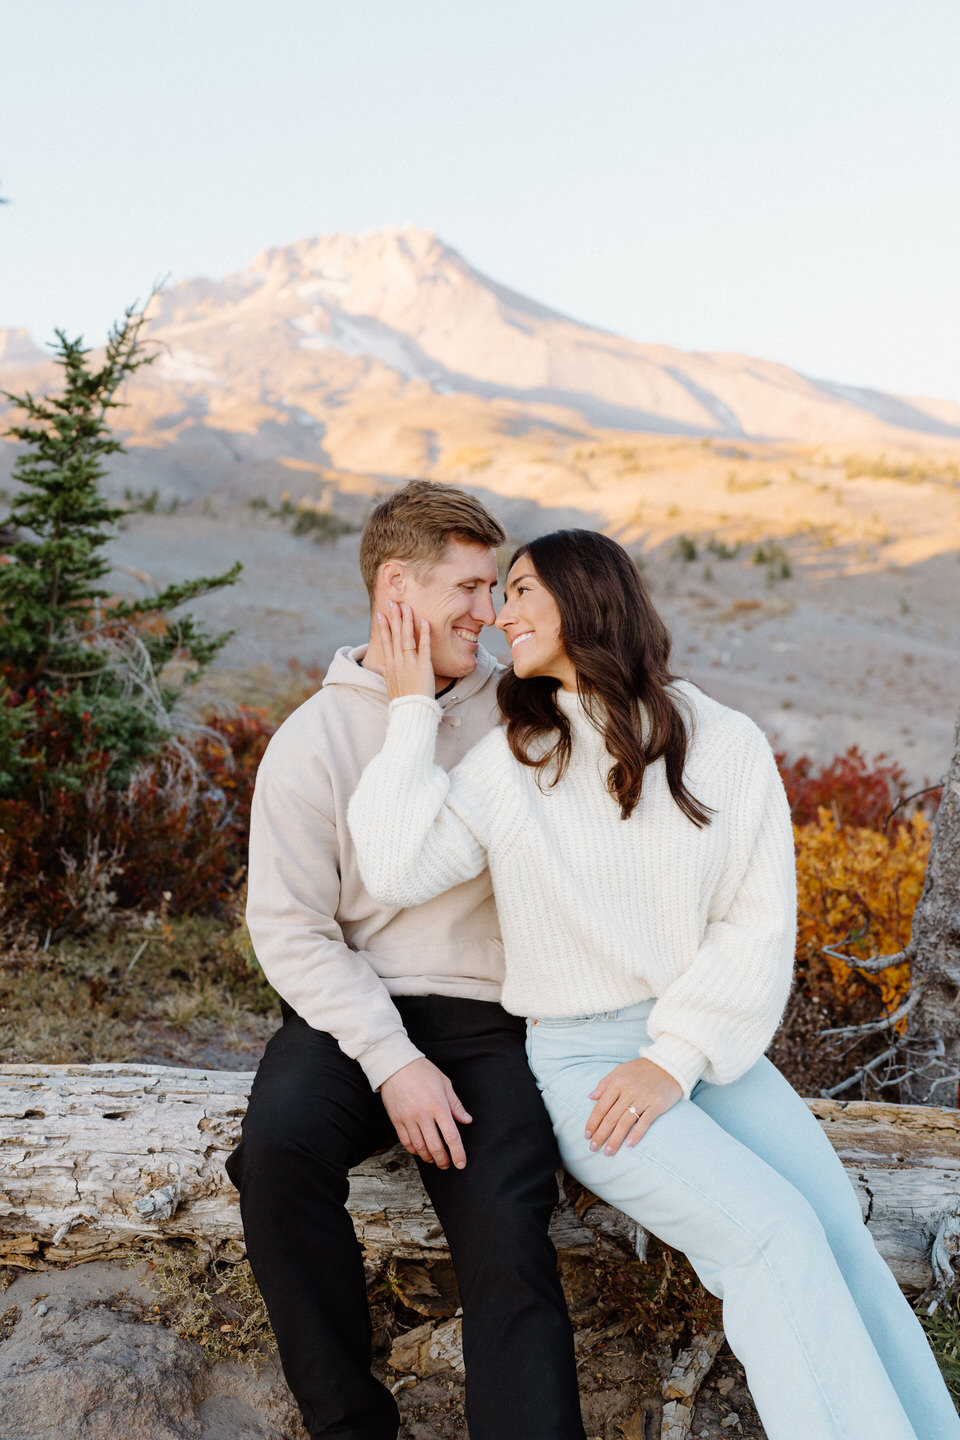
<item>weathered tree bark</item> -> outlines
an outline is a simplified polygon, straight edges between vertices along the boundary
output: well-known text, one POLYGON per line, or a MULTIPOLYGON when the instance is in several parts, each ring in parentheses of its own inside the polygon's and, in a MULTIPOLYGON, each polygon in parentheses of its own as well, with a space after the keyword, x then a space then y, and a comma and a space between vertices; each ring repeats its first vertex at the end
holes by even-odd
MULTIPOLYGON (((236 1198, 222 1165, 236 1142, 252 1074, 104 1064, 87 1066, 0 1065, 0 1261, 31 1267, 46 1260, 67 1263, 135 1251, 152 1241, 187 1237, 222 1253, 242 1255, 242 1234, 236 1198)), ((930 1283, 930 1246, 943 1216, 960 1203, 960 1112, 932 1108, 817 1100, 809 1102, 845 1165, 879 1247, 902 1285, 920 1290, 930 1283)), ((437 1257, 445 1252, 445 1241, 410 1157, 398 1146, 352 1171, 349 1207, 359 1236, 370 1259, 437 1257)), ((634 1224, 569 1181, 552 1230, 559 1249, 591 1249, 597 1234, 631 1245, 637 1240, 634 1224)))
POLYGON ((904 1100, 952 1105, 956 1103, 960 1073, 960 866, 960 718, 958 714, 952 759, 943 790, 923 890, 914 914, 908 951, 911 961, 911 1005, 901 1046, 909 1073, 901 1088, 904 1100))

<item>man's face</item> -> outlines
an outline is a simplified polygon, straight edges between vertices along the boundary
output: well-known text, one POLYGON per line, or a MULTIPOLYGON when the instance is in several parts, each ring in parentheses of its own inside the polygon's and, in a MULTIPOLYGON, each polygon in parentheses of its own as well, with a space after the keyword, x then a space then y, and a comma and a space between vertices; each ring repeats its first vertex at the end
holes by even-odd
POLYGON ((493 548, 452 540, 441 558, 418 576, 412 567, 407 567, 403 597, 413 610, 418 641, 420 620, 426 618, 430 625, 431 651, 437 686, 442 688, 453 680, 472 673, 476 667, 477 646, 482 627, 494 625, 495 617, 492 595, 498 580, 496 557, 493 548))

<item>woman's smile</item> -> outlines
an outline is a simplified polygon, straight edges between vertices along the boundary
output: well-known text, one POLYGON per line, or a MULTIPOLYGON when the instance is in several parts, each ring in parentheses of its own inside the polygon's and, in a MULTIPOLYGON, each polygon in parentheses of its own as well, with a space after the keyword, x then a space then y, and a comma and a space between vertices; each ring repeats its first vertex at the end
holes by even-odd
POLYGON ((539 578, 528 555, 523 554, 514 564, 507 578, 505 589, 506 600, 495 623, 506 635, 513 656, 515 674, 524 679, 540 676, 550 676, 560 680, 565 689, 576 690, 576 673, 565 651, 561 636, 560 610, 555 600, 539 578))

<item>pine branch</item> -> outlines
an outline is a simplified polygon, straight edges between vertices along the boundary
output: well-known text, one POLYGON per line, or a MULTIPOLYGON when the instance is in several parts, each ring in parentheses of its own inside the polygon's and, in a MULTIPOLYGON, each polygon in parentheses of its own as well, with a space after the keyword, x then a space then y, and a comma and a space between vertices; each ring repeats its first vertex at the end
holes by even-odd
POLYGON ((242 571, 242 563, 237 561, 229 570, 213 577, 199 577, 193 580, 168 585, 154 596, 132 601, 120 601, 110 609, 111 617, 123 618, 173 610, 182 604, 213 591, 236 583, 242 571))

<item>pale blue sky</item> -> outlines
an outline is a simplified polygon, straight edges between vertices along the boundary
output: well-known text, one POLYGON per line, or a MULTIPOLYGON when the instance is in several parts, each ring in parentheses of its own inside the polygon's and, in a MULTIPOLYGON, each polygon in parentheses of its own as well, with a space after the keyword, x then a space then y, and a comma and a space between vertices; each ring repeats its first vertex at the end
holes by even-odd
POLYGON ((39 343, 58 325, 93 338, 158 276, 222 275, 248 264, 259 250, 307 235, 411 222, 436 231, 479 269, 561 311, 631 337, 694 349, 731 349, 780 360, 819 377, 960 400, 960 2, 954 0, 366 0, 0 0, 0 191, 13 202, 0 210, 0 326, 26 325, 39 343))

